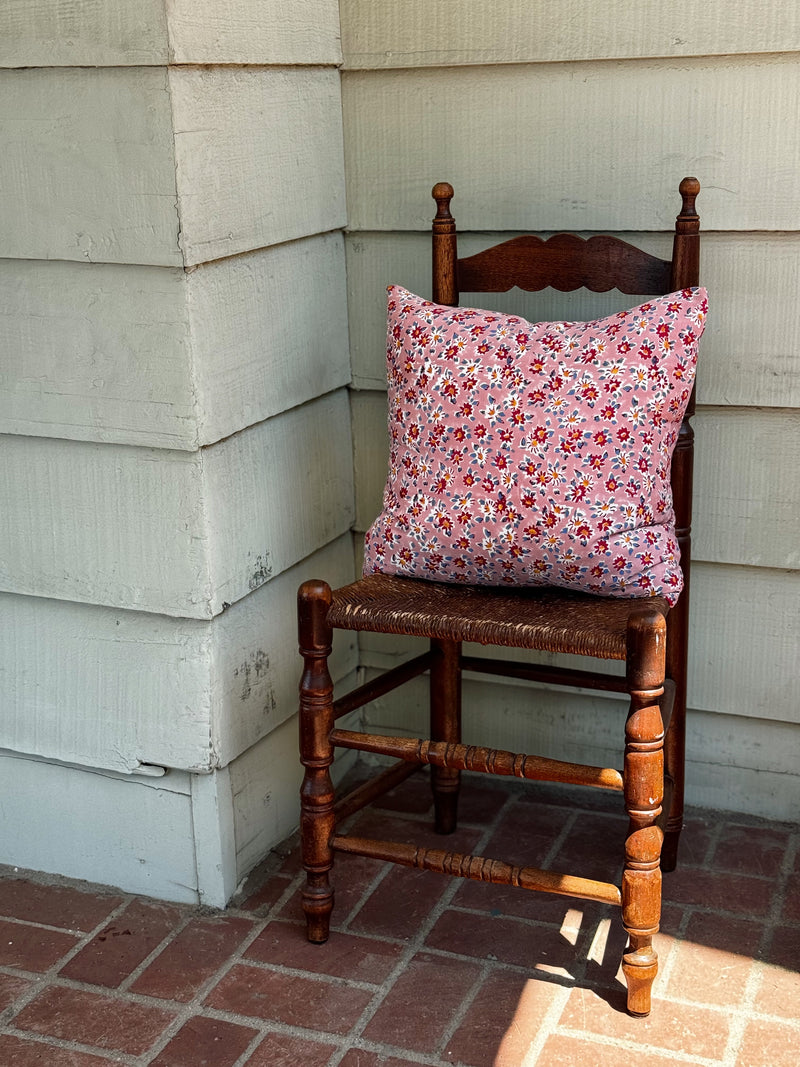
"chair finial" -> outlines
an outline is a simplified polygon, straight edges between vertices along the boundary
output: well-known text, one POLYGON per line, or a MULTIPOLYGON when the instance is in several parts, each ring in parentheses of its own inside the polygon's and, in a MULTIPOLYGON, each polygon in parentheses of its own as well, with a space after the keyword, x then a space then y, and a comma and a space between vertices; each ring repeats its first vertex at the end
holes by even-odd
POLYGON ((454 189, 448 182, 439 182, 432 188, 432 195, 437 203, 437 210, 436 219, 443 219, 450 220, 452 217, 450 211, 450 202, 454 194, 454 189))
POLYGON ((700 191, 700 184, 697 178, 693 177, 685 177, 680 184, 679 189, 682 199, 682 207, 679 218, 694 218, 698 216, 695 207, 695 200, 700 191))

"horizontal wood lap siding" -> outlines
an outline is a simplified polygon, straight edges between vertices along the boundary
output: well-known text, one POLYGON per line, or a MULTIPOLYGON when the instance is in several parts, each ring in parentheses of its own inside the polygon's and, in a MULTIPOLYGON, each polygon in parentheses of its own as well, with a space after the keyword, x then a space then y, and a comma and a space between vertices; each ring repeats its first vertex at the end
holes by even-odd
POLYGON ((266 421, 197 453, 7 436, 0 447, 0 511, 5 555, 0 559, 0 586, 7 591, 150 611, 191 618, 208 618, 346 530, 352 519, 352 484, 349 416, 346 392, 340 391, 266 421), (313 470, 313 491, 307 487, 313 470))
POLYGON ((533 4, 528 0, 505 0, 501 3, 482 0, 460 0, 456 9, 451 0, 405 0, 400 4, 384 5, 371 0, 340 0, 345 69, 549 62, 562 60, 619 59, 655 56, 681 56, 792 51, 800 49, 800 15, 795 4, 784 0, 767 0, 759 6, 757 18, 751 5, 732 5, 728 0, 710 0, 681 7, 658 0, 591 0, 559 0, 546 4, 533 4))
MULTIPOLYGON (((202 772, 228 763, 297 711, 296 632, 286 621, 294 616, 296 588, 311 572, 327 575, 339 585, 352 579, 352 544, 348 533, 272 580, 212 620, 196 620, 1 593, 0 606, 5 624, 0 630, 0 706, 0 748, 130 774, 143 762, 202 772)), ((356 668, 355 641, 344 638, 335 648, 332 671, 338 679, 356 668)))
POLYGON ((15 67, 149 65, 200 63, 217 64, 339 64, 341 57, 337 0, 295 0, 290 7, 279 0, 157 0, 5 0, 0 8, 0 66, 15 67))
POLYGON ((794 54, 682 60, 632 60, 616 63, 571 63, 402 71, 346 72, 342 77, 350 229, 355 230, 429 229, 431 182, 446 177, 464 199, 453 207, 461 229, 518 230, 528 229, 671 230, 675 214, 675 183, 685 173, 695 173, 703 184, 702 222, 706 230, 794 229, 798 218, 796 173, 800 164, 800 126, 793 119, 800 86, 800 66, 794 54))
POLYGON ((204 265, 187 274, 187 296, 197 394, 200 441, 205 444, 342 386, 350 381, 343 236, 337 231, 204 265))
POLYGON ((192 376, 185 274, 181 268, 0 259, 0 361, 3 367, 3 388, 0 394, 0 430, 8 433, 188 449, 198 447, 198 418, 192 376))
POLYGON ((341 59, 338 0, 294 0, 290 5, 283 0, 170 0, 168 16, 172 63, 261 64, 339 64, 341 59))
POLYGON ((347 383, 350 378, 342 235, 334 232, 205 265, 193 271, 129 265, 0 260, 0 361, 4 367, 0 407, 0 432, 193 450, 347 383))
POLYGON ((247 68, 188 69, 170 68, 169 79, 174 117, 176 166, 181 224, 181 244, 186 264, 190 265, 345 226, 346 221, 339 74, 336 69, 303 68, 289 69, 247 68))
POLYGON ((196 849, 191 830, 192 816, 189 778, 176 772, 160 779, 130 779, 31 760, 9 754, 0 754, 0 767, 4 788, 4 818, 0 827, 0 849, 6 864, 124 887, 127 891, 193 904, 198 902, 196 849))
POLYGON ((353 519, 353 480, 349 406, 346 390, 341 390, 269 420, 204 451, 211 564, 214 581, 211 609, 214 613, 251 592, 271 576, 276 575, 349 529, 353 519))
POLYGON ((7 70, 0 72, 0 139, 5 147, 0 157, 0 256, 7 257, 163 265, 183 265, 178 240, 177 196, 170 101, 165 69, 139 68, 7 70))
POLYGON ((0 10, 0 67, 107 66, 164 64, 168 61, 167 16, 165 0, 72 0, 3 0, 0 10))

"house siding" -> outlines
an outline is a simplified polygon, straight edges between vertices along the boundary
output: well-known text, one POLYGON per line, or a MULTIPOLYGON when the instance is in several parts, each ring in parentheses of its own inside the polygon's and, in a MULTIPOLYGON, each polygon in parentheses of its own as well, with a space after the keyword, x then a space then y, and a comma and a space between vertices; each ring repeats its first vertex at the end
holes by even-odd
MULTIPOLYGON (((0 309, 7 324, 2 344, 0 579, 2 611, 0 757, 18 790, 0 842, 1 861, 71 874, 175 899, 223 904, 256 856, 251 826, 264 818, 263 849, 294 829, 299 767, 284 756, 296 704, 295 588, 311 566, 341 583, 352 577, 353 490, 344 247, 345 214, 338 3, 300 0, 289 11, 276 0, 143 0, 141 4, 12 0, 0 12, 0 178, 6 191, 0 210, 0 309), (142 824, 129 860, 109 867, 106 856, 120 857, 119 828, 142 824), (32 803, 28 781, 57 787, 62 818, 45 791, 32 803), (247 789, 237 764, 255 746, 260 759, 247 762, 247 789), (107 807, 102 820, 86 816, 99 801, 107 807), (271 785, 277 763, 285 768, 279 785, 271 785)), ((356 669, 355 642, 342 644, 333 669, 342 678, 356 669)))

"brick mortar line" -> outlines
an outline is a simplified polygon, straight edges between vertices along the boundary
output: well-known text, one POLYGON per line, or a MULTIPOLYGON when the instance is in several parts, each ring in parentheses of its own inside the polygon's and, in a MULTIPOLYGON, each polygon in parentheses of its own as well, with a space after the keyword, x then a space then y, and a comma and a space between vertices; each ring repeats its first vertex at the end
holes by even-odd
MULTIPOLYGON (((368 1004, 346 1037, 351 1046, 360 1039, 365 1028, 375 1015, 415 954, 420 951, 428 934, 449 905, 462 880, 457 878, 450 878, 451 885, 447 886, 438 901, 433 904, 414 936, 409 942, 394 968, 368 1004)), ((504 802, 498 810, 494 818, 484 829, 476 844, 476 848, 484 847, 506 812, 516 802, 516 796, 509 791, 504 802)), ((341 1054, 330 1059, 328 1067, 338 1067, 349 1047, 341 1049, 341 1054)))
POLYGON ((0 1033, 19 1038, 41 1046, 46 1049, 55 1047, 67 1051, 96 1056, 103 1058, 105 1062, 125 1065, 125 1067, 140 1067, 142 1061, 140 1055, 132 1055, 121 1050, 107 1049, 45 1034, 22 1030, 12 1027, 1 1029, 0 1033))
POLYGON ((565 987, 560 993, 556 993, 552 1002, 548 1008, 534 1038, 523 1057, 521 1067, 534 1067, 547 1041, 555 1032, 568 1000, 571 994, 571 989, 565 987))
POLYGON ((358 915, 375 889, 376 889, 388 875, 394 865, 388 863, 384 863, 381 869, 375 875, 357 901, 337 927, 340 931, 354 934, 358 931, 353 931, 350 924, 358 915))
POLYGON ((748 1025, 754 1020, 756 999, 769 965, 763 958, 775 939, 776 928, 780 923, 787 888, 793 871, 798 835, 791 833, 785 847, 780 870, 769 910, 765 917, 764 928, 756 952, 756 957, 752 959, 742 998, 731 1022, 728 1040, 723 1061, 724 1067, 735 1067, 743 1044, 748 1025))
POLYGON ((438 1058, 443 1059, 447 1046, 471 1009, 478 994, 492 971, 492 965, 485 960, 472 986, 465 995, 459 1008, 453 1015, 449 1024, 445 1029, 443 1036, 437 1048, 438 1058))
MULTIPOLYGON (((504 913, 498 917, 510 921, 517 922, 525 926, 552 931, 560 930, 563 926, 563 922, 559 923, 522 916, 504 913)), ((462 905, 452 905, 451 910, 475 917, 493 917, 490 912, 479 908, 475 908, 462 905)), ((578 898, 565 894, 545 894, 549 896, 556 896, 565 901, 575 901, 579 907, 583 898, 578 898)), ((544 891, 519 889, 521 893, 539 894, 544 891)), ((619 915, 618 907, 615 914, 619 915)))
MULTIPOLYGON (((625 1038, 617 1038, 595 1033, 587 1030, 580 1030, 568 1027, 555 1027, 556 1036, 563 1036, 633 1053, 640 1057, 644 1053, 657 1055, 662 1058, 667 1059, 671 1056, 680 1058, 685 1061, 704 1067, 721 1067, 723 1060, 705 1057, 692 1053, 630 1040, 625 1038)), ((526 1062, 523 1067, 530 1067, 526 1062)))
POLYGON ((662 965, 659 956, 659 966, 653 993, 658 992, 658 999, 665 999, 666 990, 674 970, 681 946, 686 940, 685 936, 690 921, 695 910, 692 906, 683 906, 682 915, 672 944, 662 965))
POLYGON ((189 915, 184 915, 170 932, 166 934, 156 946, 115 988, 120 993, 130 993, 130 987, 160 954, 172 944, 183 930, 187 927, 195 916, 189 915))

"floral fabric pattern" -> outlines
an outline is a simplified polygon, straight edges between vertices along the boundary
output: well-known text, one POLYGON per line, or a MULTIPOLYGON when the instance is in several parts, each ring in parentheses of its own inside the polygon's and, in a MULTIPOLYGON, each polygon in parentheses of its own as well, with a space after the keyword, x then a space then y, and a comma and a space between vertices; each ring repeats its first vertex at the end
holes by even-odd
POLYGON ((698 341, 706 324, 707 300, 705 289, 688 288, 598 321, 530 323, 521 318, 482 310, 435 305, 395 285, 388 288, 387 356, 390 456, 382 513, 367 532, 364 574, 376 571, 448 582, 490 585, 550 585, 621 597, 663 596, 674 605, 683 586, 669 477, 672 453, 694 381, 698 341))

